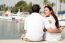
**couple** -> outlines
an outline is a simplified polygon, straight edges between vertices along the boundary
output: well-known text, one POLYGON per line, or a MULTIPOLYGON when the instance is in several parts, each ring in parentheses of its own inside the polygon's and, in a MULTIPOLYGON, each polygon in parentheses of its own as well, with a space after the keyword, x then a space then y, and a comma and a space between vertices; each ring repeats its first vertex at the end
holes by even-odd
POLYGON ((59 25, 58 19, 56 15, 55 15, 53 10, 50 6, 46 6, 44 7, 44 11, 45 17, 41 16, 39 13, 40 8, 39 5, 35 4, 37 5, 33 5, 32 7, 32 11, 33 11, 31 15, 28 16, 25 20, 24 25, 25 35, 23 39, 23 40, 30 41, 40 41, 44 40, 49 41, 57 41, 61 40, 61 35, 62 29, 59 25), (43 39, 43 37, 44 37, 44 38, 43 39))

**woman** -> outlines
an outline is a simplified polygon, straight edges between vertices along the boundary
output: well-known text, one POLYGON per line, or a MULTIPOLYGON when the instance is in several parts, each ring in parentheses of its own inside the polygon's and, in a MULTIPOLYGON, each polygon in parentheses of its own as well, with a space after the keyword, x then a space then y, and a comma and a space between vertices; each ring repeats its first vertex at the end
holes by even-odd
POLYGON ((57 16, 55 15, 53 10, 52 7, 48 6, 46 6, 44 7, 45 19, 46 17, 45 26, 46 30, 47 29, 46 33, 46 37, 45 40, 48 41, 57 41, 61 40, 61 35, 62 29, 60 28, 57 16))

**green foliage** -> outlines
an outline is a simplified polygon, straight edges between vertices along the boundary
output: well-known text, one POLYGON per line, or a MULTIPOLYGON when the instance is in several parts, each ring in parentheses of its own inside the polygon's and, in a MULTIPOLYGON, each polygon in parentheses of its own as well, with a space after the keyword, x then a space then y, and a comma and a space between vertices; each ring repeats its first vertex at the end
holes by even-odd
POLYGON ((5 4, 2 5, 0 5, 0 11, 4 11, 8 10, 8 6, 7 8, 5 4))
POLYGON ((21 12, 31 12, 32 10, 31 11, 32 5, 32 3, 27 4, 25 1, 20 1, 12 8, 12 12, 17 12, 19 8, 21 12))
POLYGON ((23 6, 27 4, 25 1, 20 1, 14 6, 16 7, 23 6))
POLYGON ((48 0, 44 0, 44 4, 52 7, 56 4, 53 3, 50 3, 48 0))
POLYGON ((65 3, 65 0, 58 0, 61 2, 65 3))
POLYGON ((3 5, 0 5, 0 11, 4 10, 3 9, 3 5))
POLYGON ((47 5, 52 7, 56 4, 53 3, 48 3, 47 5))
POLYGON ((44 4, 47 5, 48 1, 49 0, 44 0, 44 4))

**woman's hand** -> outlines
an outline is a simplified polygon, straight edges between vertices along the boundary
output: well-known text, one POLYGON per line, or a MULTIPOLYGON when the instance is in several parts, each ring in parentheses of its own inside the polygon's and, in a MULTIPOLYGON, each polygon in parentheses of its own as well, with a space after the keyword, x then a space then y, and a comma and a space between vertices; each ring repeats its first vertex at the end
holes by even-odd
POLYGON ((60 28, 63 32, 64 29, 65 28, 60 26, 59 30, 60 28))

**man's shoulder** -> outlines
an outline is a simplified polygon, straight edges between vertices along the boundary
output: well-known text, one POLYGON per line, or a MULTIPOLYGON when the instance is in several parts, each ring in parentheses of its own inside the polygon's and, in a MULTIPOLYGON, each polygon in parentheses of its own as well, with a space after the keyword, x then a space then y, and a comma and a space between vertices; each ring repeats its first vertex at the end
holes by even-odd
POLYGON ((42 19, 43 23, 44 22, 46 21, 46 17, 43 16, 42 19))
POLYGON ((26 20, 30 18, 31 16, 32 15, 28 15, 25 19, 26 20))

